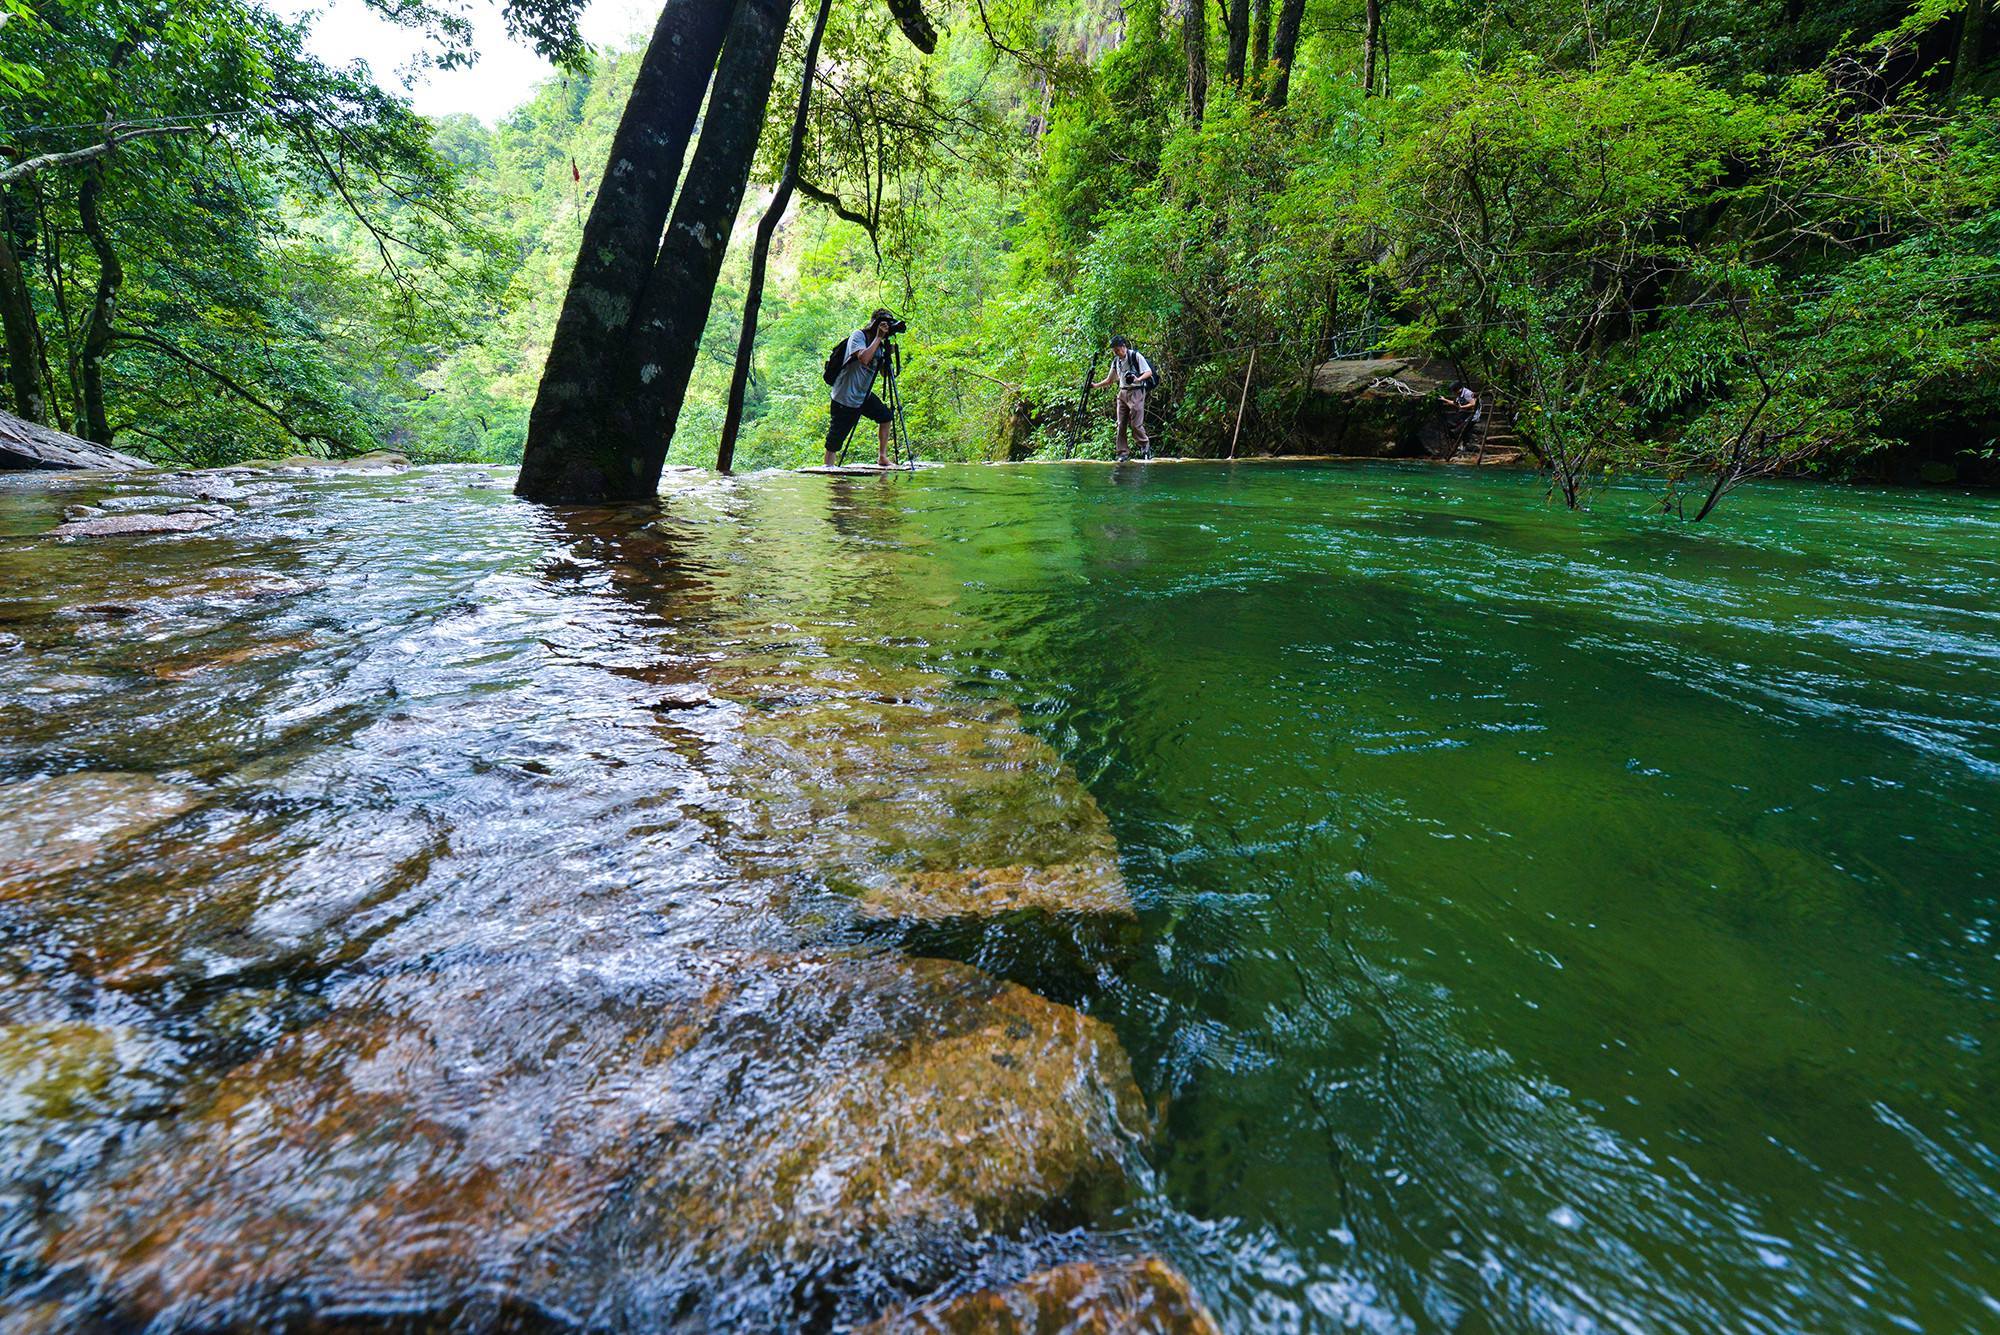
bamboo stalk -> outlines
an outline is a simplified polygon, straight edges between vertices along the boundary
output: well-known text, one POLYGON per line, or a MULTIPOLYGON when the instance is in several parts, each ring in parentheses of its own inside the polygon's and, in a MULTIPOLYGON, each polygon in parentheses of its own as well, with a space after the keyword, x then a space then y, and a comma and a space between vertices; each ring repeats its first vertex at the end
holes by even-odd
POLYGON ((1256 350, 1253 346, 1245 375, 1239 401, 1239 407, 1232 433, 1231 445, 1228 457, 1233 460, 1236 456, 1236 450, 1247 400, 1247 392, 1256 361, 1256 350))

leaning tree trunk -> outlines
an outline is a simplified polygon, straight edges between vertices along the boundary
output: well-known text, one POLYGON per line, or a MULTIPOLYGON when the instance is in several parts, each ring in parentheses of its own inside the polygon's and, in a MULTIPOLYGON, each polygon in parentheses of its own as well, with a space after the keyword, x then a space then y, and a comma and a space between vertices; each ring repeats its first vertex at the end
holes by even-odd
POLYGON ((1364 96, 1373 97, 1376 91, 1376 61, 1380 23, 1379 0, 1365 0, 1364 11, 1364 49, 1363 72, 1364 96))
POLYGON ((1244 81, 1249 38, 1249 0, 1230 0, 1227 18, 1227 33, 1226 76, 1232 86, 1240 90, 1244 81))
POLYGON ((24 419, 39 424, 48 424, 48 399, 43 377, 45 355, 31 295, 14 246, 13 210, 4 199, 0 199, 0 334, 3 338, 15 413, 24 419))
POLYGON ((795 190, 807 129, 810 100, 820 46, 831 7, 831 0, 821 0, 804 58, 800 92, 786 162, 779 184, 757 230, 738 344, 716 462, 717 471, 728 473, 732 468, 735 443, 740 430, 759 317, 759 310, 771 241, 795 190))
POLYGON ((1249 75, 1253 92, 1261 86, 1269 56, 1271 28, 1271 0, 1251 0, 1253 17, 1249 58, 1249 75))
POLYGON ((78 192, 79 223, 98 260, 99 272, 91 309, 85 328, 81 352, 82 408, 79 434, 96 443, 107 446, 113 443, 104 401, 103 370, 111 348, 124 274, 119 258, 103 228, 98 209, 104 174, 101 164, 87 175, 78 192))
POLYGON ((1296 51, 1303 11, 1303 0, 1282 0, 1273 43, 1271 81, 1266 98, 1272 107, 1283 107, 1288 99, 1291 70, 1296 51))
POLYGON ((630 470, 616 479, 614 495, 625 500, 656 496, 658 479, 686 391, 710 308, 715 284, 753 162, 793 0, 741 0, 726 39, 698 145, 659 256, 642 297, 632 351, 622 373, 622 405, 627 415, 622 436, 630 470))
POLYGON ((610 149, 602 181, 582 235, 575 266, 531 416, 517 493, 542 501, 592 501, 630 490, 629 442, 615 434, 620 415, 613 380, 632 339, 638 298, 656 261, 688 144, 735 6, 734 0, 666 0, 610 149))
POLYGON ((1208 85, 1207 40, 1207 0, 1184 0, 1186 8, 1183 17, 1183 43, 1187 74, 1186 84, 1188 121, 1199 127, 1204 119, 1208 85))

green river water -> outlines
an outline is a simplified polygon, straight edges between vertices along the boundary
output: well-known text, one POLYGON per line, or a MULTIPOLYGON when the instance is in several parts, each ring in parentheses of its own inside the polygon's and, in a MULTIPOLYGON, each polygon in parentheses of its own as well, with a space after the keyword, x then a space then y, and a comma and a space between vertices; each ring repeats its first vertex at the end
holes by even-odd
POLYGON ((1163 1255, 1228 1330, 2000 1330, 2000 884, 2000 501, 1958 494, 1771 484, 1740 493, 1700 528, 1652 515, 1646 491, 1609 488, 1580 516, 1551 508, 1530 475, 1391 465, 946 467, 888 478, 671 475, 661 511, 539 511, 478 469, 166 479, 0 478, 0 800, 44 833, 0 843, 0 1323, 193 1326, 355 1318, 618 1328, 837 1326, 1079 1257, 1163 1255), (937 1135, 990 1163, 1061 1136, 1091 1168, 1029 1155, 1051 1190, 911 1222, 872 1213, 778 1240, 746 1224, 767 1136, 782 1144, 774 1191, 861 1180, 886 1142, 937 1135), (1046 864, 1121 882, 1122 912, 868 909, 926 875, 1046 864), (982 1088, 935 1045, 968 1032, 1069 1036, 999 1064, 1022 1123, 940 1133, 931 1090, 982 1088), (172 509, 176 492, 230 517, 185 536, 50 540, 65 504, 172 509))

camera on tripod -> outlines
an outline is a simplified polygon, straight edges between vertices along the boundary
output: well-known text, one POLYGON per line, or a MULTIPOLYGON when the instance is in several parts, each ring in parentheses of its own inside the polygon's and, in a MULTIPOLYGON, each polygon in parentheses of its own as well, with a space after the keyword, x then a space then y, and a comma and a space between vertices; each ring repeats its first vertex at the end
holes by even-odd
POLYGON ((908 326, 906 321, 892 316, 882 323, 884 328, 885 336, 895 336, 907 332, 908 326))

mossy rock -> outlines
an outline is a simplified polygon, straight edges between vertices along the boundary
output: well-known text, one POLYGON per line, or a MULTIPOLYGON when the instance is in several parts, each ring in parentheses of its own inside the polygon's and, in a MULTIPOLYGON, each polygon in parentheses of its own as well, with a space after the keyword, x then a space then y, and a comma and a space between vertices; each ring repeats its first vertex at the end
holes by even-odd
POLYGON ((0 1125, 12 1126, 75 1118, 103 1107, 125 1063, 120 1056, 121 1038, 130 1041, 129 1031, 77 1022, 0 1025, 0 1125))

